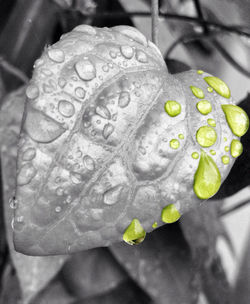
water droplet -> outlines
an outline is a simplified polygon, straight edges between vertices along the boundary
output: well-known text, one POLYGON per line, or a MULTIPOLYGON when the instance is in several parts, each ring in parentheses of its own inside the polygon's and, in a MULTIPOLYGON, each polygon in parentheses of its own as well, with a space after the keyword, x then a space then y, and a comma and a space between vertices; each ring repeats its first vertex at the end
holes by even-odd
POLYGON ((216 123, 214 119, 207 119, 207 122, 210 126, 215 127, 216 127, 216 123))
POLYGON ((216 151, 214 150, 210 150, 211 155, 216 155, 216 151))
POLYGON ((210 94, 211 93, 213 92, 213 88, 209 87, 208 86, 207 90, 210 94))
POLYGON ((123 188, 123 187, 119 185, 112 188, 110 189, 104 193, 103 198, 103 202, 108 205, 112 205, 118 202, 118 200, 123 188))
POLYGON ((115 121, 117 120, 118 114, 116 113, 115 112, 112 116, 112 120, 115 121))
POLYGON ((224 152, 228 152, 229 150, 229 146, 225 146, 224 150, 226 151, 224 152))
POLYGON ((201 114, 206 115, 208 114, 212 111, 212 107, 210 102, 206 100, 203 100, 199 101, 196 105, 196 107, 201 114))
POLYGON ((80 174, 76 173, 71 173, 70 177, 72 182, 75 184, 79 184, 82 183, 82 176, 80 174))
POLYGON ((106 139, 112 134, 114 130, 114 126, 111 124, 109 123, 105 125, 103 130, 103 134, 102 132, 104 138, 106 139))
POLYGON ((198 143, 203 147, 209 147, 213 145, 216 141, 217 140, 217 136, 216 131, 211 127, 207 126, 204 126, 200 127, 196 134, 196 138, 198 143))
POLYGON ((225 165, 229 163, 230 161, 230 160, 229 156, 225 155, 224 154, 221 158, 223 164, 225 164, 225 165))
POLYGON ((55 180, 56 183, 60 183, 61 181, 61 177, 59 176, 57 176, 55 180))
POLYGON ((122 54, 125 58, 130 59, 133 57, 134 53, 134 51, 132 47, 127 45, 124 45, 120 47, 121 51, 122 54))
POLYGON ((79 25, 74 28, 73 31, 77 31, 91 35, 96 35, 97 33, 95 28, 91 26, 84 24, 80 25, 79 25))
POLYGON ((70 204, 72 202, 72 198, 69 194, 66 199, 66 203, 70 204))
POLYGON ((96 71, 95 67, 90 60, 79 60, 75 65, 75 69, 78 75, 82 80, 89 81, 95 78, 96 76, 96 71))
POLYGON ((178 137, 180 139, 184 139, 184 135, 183 134, 179 134, 178 137))
POLYGON ((22 158, 24 161, 31 161, 36 155, 36 150, 33 148, 28 148, 28 149, 24 151, 22 158))
POLYGON ((136 54, 136 58, 139 62, 143 63, 147 63, 148 61, 147 56, 143 51, 137 50, 136 54))
POLYGON ((144 147, 140 146, 139 145, 138 149, 142 155, 145 155, 146 153, 146 149, 144 147))
POLYGON ((30 99, 36 99, 39 95, 39 90, 37 86, 36 85, 32 85, 32 84, 28 86, 26 90, 26 96, 30 99))
POLYGON ((91 124, 91 122, 90 121, 87 121, 83 122, 84 129, 85 128, 89 128, 91 124))
POLYGON ((94 161, 89 155, 85 155, 83 159, 84 164, 87 169, 91 171, 95 169, 95 165, 94 161))
POLYGON ((127 243, 131 245, 139 244, 140 243, 145 239, 146 233, 142 226, 141 225, 139 220, 137 219, 133 219, 130 224, 126 229, 123 235, 123 240, 127 243))
POLYGON ((241 108, 235 105, 228 104, 226 105, 222 105, 222 108, 226 117, 227 122, 230 128, 234 135, 239 136, 239 137, 244 135, 247 131, 249 127, 249 119, 246 112, 241 108))
POLYGON ((86 93, 86 91, 82 88, 81 87, 77 87, 75 90, 75 93, 76 97, 83 99, 85 97, 86 93))
POLYGON ((235 139, 233 139, 231 143, 231 153, 232 157, 236 158, 240 156, 241 155, 243 151, 243 147, 240 141, 235 139))
POLYGON ((173 100, 168 100, 165 104, 165 106, 164 107, 166 112, 169 116, 174 117, 180 114, 181 112, 181 105, 177 102, 173 100))
POLYGON ((117 53, 114 51, 110 51, 109 53, 111 58, 116 58, 117 57, 117 53))
POLYGON ((63 188, 59 187, 56 189, 56 193, 58 196, 62 196, 64 191, 63 192, 63 188))
POLYGON ((58 84, 60 88, 64 88, 67 82, 64 78, 59 78, 58 80, 58 84))
POLYGON ((221 176, 218 168, 216 164, 210 156, 208 155, 202 150, 200 159, 197 171, 196 172, 194 178, 194 185, 193 187, 194 191, 198 198, 203 199, 208 199, 214 195, 219 189, 221 184, 221 176))
POLYGON ((179 141, 176 139, 172 139, 170 142, 170 147, 173 149, 178 149, 180 145, 179 141))
POLYGON ((49 93, 53 92, 54 88, 53 90, 53 87, 47 84, 43 84, 43 90, 45 93, 49 93))
POLYGON ((108 72, 109 70, 109 69, 108 65, 103 65, 102 69, 104 72, 108 72))
POLYGON ((42 70, 41 68, 41 73, 45 76, 51 76, 53 74, 51 70, 43 68, 42 70))
POLYGON ((107 107, 103 106, 97 106, 96 109, 96 114, 97 114, 103 118, 110 120, 111 119, 111 115, 107 107))
POLYGON ((202 70, 197 70, 197 74, 203 74, 205 72, 202 70))
POLYGON ((154 229, 158 227, 158 223, 156 222, 155 221, 152 225, 152 229, 153 227, 154 229))
POLYGON ((129 92, 125 91, 124 91, 120 93, 118 101, 118 106, 121 108, 125 108, 127 105, 128 107, 128 105, 130 101, 130 96, 129 92))
POLYGON ((65 100, 60 100, 58 104, 58 110, 62 115, 66 117, 70 117, 74 115, 75 111, 75 109, 73 105, 69 101, 65 100))
POLYGON ((208 85, 214 89, 217 93, 223 97, 228 98, 230 98, 231 95, 230 90, 226 84, 220 79, 216 77, 210 76, 206 76, 208 77, 204 77, 204 79, 208 85))
POLYGON ((194 96, 196 96, 196 97, 201 99, 205 97, 203 90, 199 88, 194 86, 190 86, 190 88, 194 96))
POLYGON ((170 204, 163 208, 161 215, 161 218, 164 223, 173 223, 177 221, 180 217, 180 213, 179 212, 176 208, 174 204, 170 204))
POLYGON ((19 173, 17 177, 17 184, 21 186, 25 185, 31 182, 31 181, 34 177, 36 175, 37 171, 31 163, 26 163, 26 164, 22 166, 19 173))
POLYGON ((63 51, 59 49, 50 49, 49 51, 48 49, 48 54, 49 58, 55 62, 60 63, 64 61, 65 60, 65 56, 63 51))
POLYGON ((12 197, 11 199, 10 197, 9 204, 11 209, 16 209, 18 205, 18 203, 17 199, 14 198, 16 197, 12 197))
POLYGON ((57 213, 61 212, 62 208, 59 206, 58 205, 55 209, 56 214, 57 213))
POLYGON ((21 223, 24 221, 24 216, 19 216, 16 218, 16 222, 21 223))
POLYGON ((227 141, 227 139, 228 138, 224 137, 224 141, 227 141))
POLYGON ((193 152, 192 155, 191 155, 193 159, 198 159, 199 157, 199 153, 197 152, 193 152))

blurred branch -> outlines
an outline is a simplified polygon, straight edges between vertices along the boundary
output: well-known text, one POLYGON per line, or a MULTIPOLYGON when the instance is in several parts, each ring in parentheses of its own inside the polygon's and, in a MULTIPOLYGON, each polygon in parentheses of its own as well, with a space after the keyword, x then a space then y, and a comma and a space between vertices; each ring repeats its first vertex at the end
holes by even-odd
POLYGON ((152 23, 152 41, 157 45, 158 45, 158 41, 159 25, 159 0, 151 0, 151 5, 152 23))
POLYGON ((246 206, 246 205, 250 203, 250 200, 245 200, 247 201, 244 201, 238 204, 223 210, 223 209, 220 211, 219 216, 221 216, 221 217, 229 214, 241 208, 246 206))
POLYGON ((0 56, 0 68, 1 66, 4 70, 13 75, 23 82, 26 83, 28 83, 29 79, 22 71, 11 64, 5 59, 4 58, 0 56))

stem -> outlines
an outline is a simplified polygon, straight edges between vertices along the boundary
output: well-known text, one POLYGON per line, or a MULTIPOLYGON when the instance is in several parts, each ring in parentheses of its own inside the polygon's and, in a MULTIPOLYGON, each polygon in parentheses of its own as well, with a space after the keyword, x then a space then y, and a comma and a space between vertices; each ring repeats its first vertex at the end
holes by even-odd
POLYGON ((12 65, 8 62, 2 57, 0 55, 0 65, 4 70, 13 75, 22 81, 22 82, 27 83, 28 83, 29 79, 23 72, 14 66, 12 65))
POLYGON ((159 0, 151 0, 151 6, 152 24, 152 40, 154 44, 158 46, 158 42, 159 24, 159 0))

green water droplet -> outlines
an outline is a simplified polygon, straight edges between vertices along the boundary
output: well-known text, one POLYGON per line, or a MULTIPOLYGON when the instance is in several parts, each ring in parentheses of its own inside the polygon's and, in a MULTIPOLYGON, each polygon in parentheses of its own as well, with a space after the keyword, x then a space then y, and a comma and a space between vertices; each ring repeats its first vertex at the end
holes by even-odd
POLYGON ((203 74, 205 72, 202 70, 197 70, 197 74, 203 74))
POLYGON ((216 151, 214 150, 210 150, 211 155, 216 155, 216 151))
POLYGON ((228 104, 226 105, 222 105, 222 108, 226 117, 227 122, 230 128, 234 135, 239 136, 239 137, 244 135, 247 131, 249 127, 249 119, 245 111, 241 108, 235 105, 228 104))
POLYGON ((220 158, 222 159, 222 163, 224 164, 228 164, 230 160, 229 156, 225 155, 224 155, 220 158))
POLYGON ((211 93, 213 92, 213 88, 212 87, 208 87, 207 90, 210 94, 211 93))
POLYGON ((215 120, 210 118, 210 119, 207 120, 207 122, 210 126, 215 127, 216 127, 216 123, 215 120))
POLYGON ((123 240, 127 243, 131 245, 138 244, 142 242, 145 239, 146 233, 142 226, 141 225, 139 220, 137 219, 133 219, 130 224, 126 229, 123 235, 123 240))
POLYGON ((214 129, 208 126, 203 126, 201 127, 200 127, 196 134, 196 138, 198 143, 203 147, 209 147, 213 145, 216 141, 217 137, 217 135, 214 129))
POLYGON ((210 102, 206 100, 203 100, 199 101, 196 105, 196 107, 201 114, 206 115, 208 114, 212 111, 212 107, 210 102))
POLYGON ((182 134, 180 134, 178 135, 179 139, 184 139, 184 135, 182 134))
POLYGON ((199 157, 199 153, 197 152, 193 152, 192 155, 191 155, 193 159, 198 159, 199 157))
POLYGON ((216 164, 210 156, 208 155, 202 150, 201 152, 201 156, 200 158, 198 167, 194 177, 194 183, 193 187, 194 191, 198 198, 203 199, 207 199, 211 197, 219 190, 221 183, 221 176, 218 168, 216 164))
POLYGON ((202 89, 199 88, 194 86, 190 86, 190 88, 192 92, 196 97, 201 99, 205 97, 204 92, 203 93, 202 89))
POLYGON ((174 204, 170 204, 163 208, 161 215, 162 221, 166 223, 171 223, 175 222, 180 218, 180 214, 178 210, 176 208, 174 204))
POLYGON ((228 98, 230 98, 231 95, 230 90, 226 84, 225 82, 224 82, 220 79, 218 77, 208 76, 209 77, 205 77, 204 79, 210 87, 212 87, 217 93, 223 97, 228 98))
POLYGON ((176 139, 172 139, 170 142, 170 147, 173 149, 178 149, 180 145, 179 141, 176 139))
POLYGON ((157 222, 154 222, 152 225, 153 228, 157 228, 158 226, 157 222))
POLYGON ((165 110, 169 116, 174 117, 180 114, 181 112, 181 105, 176 101, 172 100, 168 100, 165 104, 164 109, 165 107, 165 110))
POLYGON ((224 141, 227 141, 227 139, 228 138, 224 137, 224 141))
POLYGON ((224 150, 226 151, 224 152, 228 152, 229 150, 229 146, 225 146, 224 150))
POLYGON ((240 156, 241 155, 243 151, 243 147, 240 141, 235 139, 233 141, 232 139, 231 146, 231 153, 232 157, 236 158, 240 156))

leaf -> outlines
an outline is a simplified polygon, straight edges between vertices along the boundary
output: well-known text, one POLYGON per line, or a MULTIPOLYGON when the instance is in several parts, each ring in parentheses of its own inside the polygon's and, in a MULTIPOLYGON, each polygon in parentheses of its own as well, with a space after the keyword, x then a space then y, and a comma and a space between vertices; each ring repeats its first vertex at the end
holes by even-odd
MULTIPOLYGON (((1 165, 3 181, 4 197, 4 203, 5 221, 7 233, 7 237, 10 254, 15 268, 17 272, 17 276, 19 280, 23 297, 23 303, 30 303, 30 300, 41 290, 47 285, 60 269, 67 258, 67 256, 49 257, 30 257, 16 252, 13 247, 12 210, 10 207, 15 208, 15 202, 8 202, 13 196, 15 188, 16 162, 17 152, 17 144, 24 105, 25 95, 25 88, 21 87, 20 89, 6 96, 0 112, 0 130, 1 152, 1 165)), ((21 224, 22 218, 17 219, 21 224)))
POLYGON ((158 229, 147 237, 143 243, 138 246, 130 246, 123 243, 113 245, 109 248, 117 259, 124 267, 132 278, 142 288, 147 292, 156 303, 163 304, 196 303, 199 292, 199 288, 193 266, 189 249, 177 224, 172 224, 158 229))
MULTIPOLYGON (((250 129, 248 132, 243 136, 241 140, 243 147, 243 153, 236 161, 227 178, 223 184, 219 191, 214 198, 219 199, 224 198, 230 196, 244 188, 250 185, 250 177, 249 173, 250 167, 250 129)), ((245 110, 249 117, 250 115, 250 94, 248 94, 239 104, 240 107, 245 110)))
POLYGON ((108 249, 104 248, 99 248, 78 253, 72 256, 70 260, 65 264, 62 270, 62 274, 64 281, 65 285, 70 292, 72 294, 81 299, 102 294, 114 289, 126 279, 127 275, 111 254, 108 249))
MULTIPOLYGON (((210 94, 206 80, 209 74, 201 71, 189 71, 173 76, 168 74, 164 60, 156 46, 133 27, 120 26, 109 29, 80 25, 54 45, 46 50, 35 66, 34 75, 27 89, 27 104, 22 126, 17 171, 17 182, 16 195, 19 207, 15 210, 14 235, 15 248, 22 253, 34 255, 65 254, 107 245, 119 241, 138 242, 145 233, 152 231, 154 222, 163 225, 161 210, 176 210, 178 215, 201 203, 201 198, 210 198, 216 192, 235 161, 227 156, 229 163, 224 165, 221 159, 225 152, 225 141, 220 139, 226 136, 229 144, 234 137, 220 106, 233 102, 217 88, 227 88, 226 84, 217 78, 210 84, 217 93, 210 94), (205 96, 211 104, 212 110, 210 115, 216 120, 216 128, 206 126, 208 118, 197 110, 196 103, 205 96), (136 227, 140 227, 141 235, 132 239, 123 236, 132 222, 137 223, 136 227), (177 101, 179 111, 175 116, 164 110, 167 101, 177 101), (210 185, 217 184, 211 191, 206 191, 205 183, 207 177, 210 185), (205 157, 215 143, 216 154, 205 157), (163 209, 170 204, 175 204, 174 208, 163 209), (20 217, 24 219, 21 224, 16 220, 20 217), (212 140, 209 139, 209 132, 214 134, 212 140), (200 174, 196 174, 197 167, 201 168, 200 174), (191 157, 195 151, 199 158, 191 157)), ((136 230, 134 224, 130 230, 136 230)))
POLYGON ((196 268, 201 280, 203 291, 210 303, 213 304, 232 303, 231 294, 231 289, 230 287, 220 260, 216 251, 216 244, 218 237, 221 233, 222 225, 218 216, 218 210, 219 212, 221 202, 209 201, 208 205, 197 208, 185 214, 180 221, 183 233, 188 243, 191 250, 195 268, 196 268))
POLYGON ((147 295, 137 286, 132 282, 130 281, 126 281, 122 283, 117 287, 117 288, 104 294, 83 300, 80 300, 73 303, 76 304, 101 304, 99 303, 106 304, 118 304, 116 303, 123 304, 152 304, 152 303, 147 295))
POLYGON ((248 237, 248 241, 246 245, 244 254, 239 270, 233 296, 234 303, 243 304, 247 304, 249 303, 250 295, 250 288, 249 290, 250 282, 250 242, 248 237))

